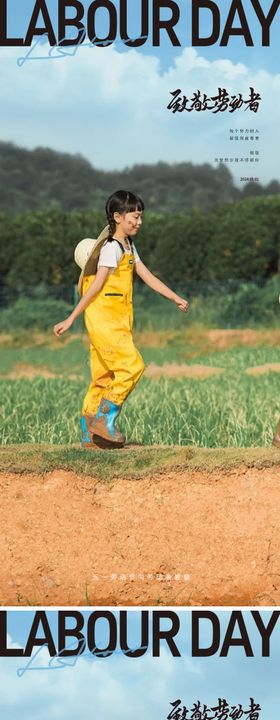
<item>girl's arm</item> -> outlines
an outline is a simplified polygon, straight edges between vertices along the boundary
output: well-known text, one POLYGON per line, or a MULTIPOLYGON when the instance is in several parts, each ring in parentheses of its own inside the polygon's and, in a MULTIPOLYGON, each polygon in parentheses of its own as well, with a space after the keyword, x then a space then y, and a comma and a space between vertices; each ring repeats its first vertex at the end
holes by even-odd
POLYGON ((151 272, 147 268, 142 261, 135 262, 135 269, 137 274, 148 286, 168 299, 174 301, 180 310, 187 313, 189 305, 187 301, 179 296, 175 293, 166 285, 161 281, 151 272))
POLYGON ((55 325, 54 330, 55 335, 59 336, 70 328, 74 321, 87 307, 95 296, 99 293, 103 286, 109 274, 110 267, 101 266, 97 271, 95 278, 91 284, 88 289, 79 302, 76 307, 66 320, 62 322, 55 325))

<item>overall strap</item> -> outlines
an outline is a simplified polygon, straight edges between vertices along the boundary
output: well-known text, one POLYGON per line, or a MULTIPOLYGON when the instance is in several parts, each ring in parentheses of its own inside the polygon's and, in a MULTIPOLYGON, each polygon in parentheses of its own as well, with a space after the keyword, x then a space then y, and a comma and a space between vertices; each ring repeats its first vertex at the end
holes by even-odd
POLYGON ((112 237, 108 237, 107 242, 109 242, 116 241, 118 244, 123 254, 124 254, 124 249, 122 245, 117 239, 112 237))
MULTIPOLYGON (((116 241, 121 249, 122 253, 124 254, 125 251, 124 250, 123 246, 116 238, 112 237, 108 237, 107 242, 109 242, 116 241)), ((130 237, 127 238, 129 242, 130 248, 131 253, 133 253, 133 250, 132 241, 130 237)))

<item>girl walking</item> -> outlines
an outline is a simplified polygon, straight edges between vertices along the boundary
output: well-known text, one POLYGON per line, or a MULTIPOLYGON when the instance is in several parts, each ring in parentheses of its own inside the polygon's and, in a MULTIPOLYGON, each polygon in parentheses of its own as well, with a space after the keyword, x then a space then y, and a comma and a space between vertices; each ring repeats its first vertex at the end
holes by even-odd
POLYGON ((152 289, 174 302, 181 311, 188 312, 188 302, 176 294, 150 272, 140 259, 132 238, 136 236, 141 226, 144 209, 144 202, 133 193, 121 190, 116 192, 109 197, 106 204, 106 212, 108 223, 96 241, 87 239, 80 242, 75 251, 75 258, 82 270, 79 281, 79 290, 82 297, 75 309, 66 320, 54 326, 54 334, 59 336, 70 328, 74 321, 81 313, 85 311, 85 322, 90 340, 90 355, 92 379, 83 403, 81 423, 83 447, 93 447, 95 443, 103 447, 123 447, 125 439, 115 424, 123 403, 138 382, 144 370, 144 362, 133 341, 132 335, 133 313, 132 297, 133 271, 152 289))

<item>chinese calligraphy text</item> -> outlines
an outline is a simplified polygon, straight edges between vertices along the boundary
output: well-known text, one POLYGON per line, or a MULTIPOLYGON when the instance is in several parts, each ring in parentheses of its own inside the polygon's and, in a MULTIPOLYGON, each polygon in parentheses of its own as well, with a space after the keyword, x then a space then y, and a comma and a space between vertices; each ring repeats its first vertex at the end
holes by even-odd
POLYGON ((260 94, 251 87, 248 99, 244 99, 241 93, 234 95, 229 95, 228 91, 224 88, 218 88, 218 93, 214 96, 208 96, 199 90, 193 93, 192 97, 187 97, 179 88, 170 92, 172 99, 166 107, 174 113, 186 111, 189 112, 195 111, 202 112, 209 110, 214 114, 227 111, 232 113, 239 109, 249 110, 255 113, 258 111, 261 98, 260 94))

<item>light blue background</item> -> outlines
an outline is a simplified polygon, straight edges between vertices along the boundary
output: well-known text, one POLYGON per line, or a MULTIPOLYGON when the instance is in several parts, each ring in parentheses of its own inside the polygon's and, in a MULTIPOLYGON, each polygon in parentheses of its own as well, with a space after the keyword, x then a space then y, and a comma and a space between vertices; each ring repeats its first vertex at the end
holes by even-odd
MULTIPOLYGON (((248 48, 241 37, 232 37, 227 47, 220 47, 219 43, 209 47, 191 48, 190 42, 191 0, 178 0, 181 16, 176 30, 183 47, 173 47, 166 32, 162 31, 160 48, 152 47, 152 32, 148 40, 139 50, 127 48, 119 39, 110 47, 102 48, 83 46, 69 51, 67 57, 48 58, 49 46, 44 39, 34 48, 0 48, 0 83, 1 95, 0 140, 9 141, 30 149, 41 146, 68 153, 80 153, 98 168, 108 170, 122 169, 137 164, 163 161, 171 163, 190 162, 197 164, 209 163, 217 168, 217 161, 226 157, 245 157, 244 148, 241 143, 229 141, 230 130, 245 128, 259 129, 260 139, 258 146, 253 142, 247 150, 260 150, 260 162, 227 164, 240 188, 240 176, 246 174, 260 177, 260 182, 266 184, 274 179, 280 179, 280 154, 279 131, 280 107, 280 78, 278 54, 280 8, 272 22, 270 47, 261 47, 261 28, 250 0, 243 3, 255 45, 248 48), (226 112, 214 114, 209 111, 172 114, 167 108, 173 90, 179 88, 189 99, 197 89, 211 97, 217 94, 219 87, 225 88, 231 96, 241 94, 247 100, 250 86, 262 95, 258 114, 243 109, 233 113, 226 112), (29 59, 20 68, 17 63, 19 58, 25 58, 29 51, 29 59)), ((34 6, 34 0, 7 0, 9 34, 25 36, 34 6)), ((130 35, 138 34, 140 1, 127 0, 130 35)), ((218 0, 223 30, 232 0, 218 0)), ((97 28, 101 35, 108 25, 106 12, 99 10, 97 28)), ((47 5, 56 31, 57 0, 48 0, 47 5)), ((201 15, 203 33, 209 32, 210 14, 205 10, 201 15)), ((273 0, 262 0, 263 11, 267 14, 273 0)), ((162 10, 162 17, 168 17, 170 12, 162 10)), ((90 3, 85 0, 85 11, 90 3)))
MULTIPOLYGON (((232 648, 227 658, 221 658, 218 654, 209 658, 191 658, 191 645, 190 634, 191 610, 179 610, 180 634, 174 639, 183 657, 174 658, 163 641, 160 658, 151 658, 151 649, 140 659, 131 659, 117 653, 106 659, 79 658, 74 666, 55 670, 40 670, 26 672, 20 679, 17 675, 17 669, 25 667, 27 659, 0 659, 0 704, 2 715, 10 720, 44 720, 48 718, 58 718, 70 720, 97 718, 104 720, 143 720, 143 717, 164 720, 170 711, 170 703, 178 698, 188 707, 198 700, 210 706, 216 705, 219 697, 225 698, 231 706, 240 703, 247 708, 250 696, 262 706, 260 720, 277 720, 279 701, 280 626, 279 619, 271 638, 271 657, 261 658, 261 641, 259 633, 249 610, 243 610, 243 615, 255 656, 247 659, 242 648, 232 648)), ((18 646, 25 646, 34 615, 34 610, 9 612, 8 630, 12 641, 18 646)), ((128 614, 130 647, 137 647, 140 643, 139 610, 129 610, 128 614)), ((214 610, 220 621, 222 640, 228 624, 231 610, 214 610)), ((108 638, 106 622, 100 621, 96 641, 105 644, 108 638)), ((57 611, 50 610, 46 613, 56 642, 57 611)), ((202 642, 210 641, 210 626, 206 620, 202 627, 202 642)), ((267 625, 272 611, 261 611, 263 621, 267 625)), ((163 621, 162 627, 169 627, 169 621, 163 621)), ((47 665, 50 657, 46 654, 45 659, 47 665)), ((118 617, 118 610, 113 612, 118 617)))
MULTIPOLYGON (((236 36, 231 37, 227 47, 221 47, 218 43, 212 46, 200 48, 203 56, 212 60, 217 57, 244 62, 249 67, 253 69, 261 67, 270 71, 279 70, 279 54, 278 50, 279 34, 280 8, 279 8, 271 25, 270 36, 271 40, 270 47, 261 47, 261 27, 250 0, 244 0, 243 5, 254 44, 254 48, 245 46, 243 38, 236 36)), ((36 0, 7 0, 9 31, 14 36, 21 33, 25 35, 36 0)), ((150 0, 150 35, 147 41, 138 51, 144 54, 151 52, 159 57, 163 69, 168 68, 176 56, 180 54, 181 48, 173 47, 165 31, 162 31, 160 48, 152 47, 152 1, 150 0)), ((192 0, 176 0, 180 11, 180 21, 174 29, 180 40, 183 47, 191 44, 191 14, 192 0)), ((140 26, 140 16, 141 0, 127 0, 128 20, 132 37, 140 26)), ((221 35, 224 28, 232 0, 216 0, 216 5, 219 9, 221 20, 221 35)), ((211 13, 206 10, 200 12, 201 22, 201 35, 207 35, 211 18, 211 13)), ((47 6, 55 29, 56 29, 58 0, 47 0, 47 6)), ((98 26, 101 33, 107 26, 107 12, 100 10, 98 14, 98 26)), ((267 15, 273 0, 261 0, 261 6, 265 15, 267 15)), ((171 12, 163 8, 161 12, 161 18, 170 18, 171 12)), ((119 39, 118 46, 120 50, 130 52, 119 39)), ((91 0, 83 0, 86 15, 86 11, 90 4, 91 0)), ((119 12, 119 0, 111 0, 113 4, 119 12)), ((239 24, 238 15, 236 15, 235 26, 239 24)), ((71 14, 70 8, 67 13, 70 18, 71 14)))

